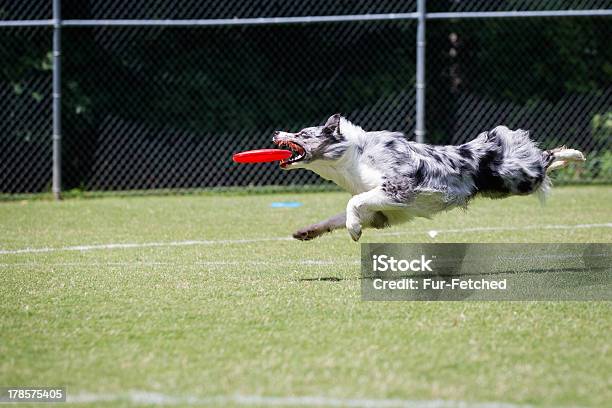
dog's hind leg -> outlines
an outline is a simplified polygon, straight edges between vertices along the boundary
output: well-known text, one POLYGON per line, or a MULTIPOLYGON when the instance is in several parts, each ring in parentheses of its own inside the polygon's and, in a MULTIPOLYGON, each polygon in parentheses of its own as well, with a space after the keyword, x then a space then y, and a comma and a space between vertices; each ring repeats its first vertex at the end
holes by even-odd
POLYGON ((544 152, 546 162, 545 165, 547 173, 557 169, 565 167, 571 162, 581 162, 586 160, 582 152, 573 149, 569 149, 564 146, 553 149, 544 152))
POLYGON ((344 212, 329 218, 325 220, 300 229, 293 234, 293 236, 295 239, 307 241, 315 238, 319 236, 332 231, 336 229, 343 228, 346 224, 346 213, 344 212))

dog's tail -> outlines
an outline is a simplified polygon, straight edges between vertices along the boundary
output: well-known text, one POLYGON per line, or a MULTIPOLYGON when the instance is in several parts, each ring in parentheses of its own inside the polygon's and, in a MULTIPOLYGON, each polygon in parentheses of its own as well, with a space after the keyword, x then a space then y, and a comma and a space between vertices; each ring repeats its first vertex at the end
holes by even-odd
POLYGON ((573 149, 569 149, 564 146, 562 146, 551 150, 547 150, 542 152, 544 164, 547 173, 551 172, 551 171, 565 167, 571 162, 582 162, 586 160, 582 152, 573 149))

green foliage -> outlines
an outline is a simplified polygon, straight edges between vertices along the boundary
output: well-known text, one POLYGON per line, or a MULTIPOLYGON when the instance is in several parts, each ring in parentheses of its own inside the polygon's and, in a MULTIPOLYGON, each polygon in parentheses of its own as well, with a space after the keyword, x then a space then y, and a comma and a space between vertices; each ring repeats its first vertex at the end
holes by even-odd
POLYGON ((611 143, 612 141, 612 110, 602 114, 598 114, 594 115, 591 122, 593 139, 599 142, 606 143, 604 142, 611 143))
POLYGON ((606 183, 612 183, 612 151, 610 147, 612 143, 612 111, 594 115, 591 121, 591 136, 593 141, 600 149, 587 152, 586 162, 577 164, 573 164, 568 167, 554 176, 555 181, 561 183, 589 182, 606 183))
POLYGON ((31 33, 23 29, 9 29, 5 28, 0 31, 0 54, 2 58, 0 62, 0 85, 11 86, 14 95, 24 98, 31 98, 40 103, 46 94, 50 95, 49 90, 42 89, 37 81, 41 78, 48 76, 52 68, 52 56, 48 46, 49 41, 43 41, 50 36, 49 30, 39 30, 31 33))

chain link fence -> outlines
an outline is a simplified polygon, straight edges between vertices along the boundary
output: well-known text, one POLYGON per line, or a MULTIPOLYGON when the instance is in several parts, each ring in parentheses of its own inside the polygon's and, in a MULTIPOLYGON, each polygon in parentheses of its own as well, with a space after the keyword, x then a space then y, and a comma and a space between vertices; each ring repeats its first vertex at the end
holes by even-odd
MULTIPOLYGON (((237 165, 230 161, 233 151, 270 147, 274 129, 294 130, 323 122, 330 114, 341 112, 363 128, 402 130, 412 139, 416 123, 416 1, 232 1, 210 0, 98 1, 62 0, 62 188, 88 190, 180 190, 231 186, 318 185, 325 183, 313 173, 302 170, 281 172, 275 164, 237 165), (322 22, 308 21, 309 16, 332 17, 322 22), (160 19, 180 22, 179 27, 161 23, 160 19)), ((470 1, 451 0, 428 2, 426 33, 426 142, 443 144, 463 142, 499 124, 525 128, 546 148, 564 144, 586 151, 587 164, 558 173, 561 181, 612 182, 612 46, 612 0, 470 1), (583 16, 539 17, 525 13, 547 10, 586 10, 583 16), (499 11, 516 11, 514 18, 500 18, 499 11)), ((1 193, 50 192, 52 176, 52 1, 0 2, 0 186, 1 193)))
POLYGON ((565 18, 530 18, 509 20, 485 19, 454 21, 438 20, 428 23, 428 100, 427 119, 428 141, 435 143, 463 143, 482 131, 503 123, 512 128, 529 129, 533 138, 543 147, 550 148, 564 144, 586 152, 588 159, 585 165, 570 168, 553 176, 558 181, 612 181, 612 48, 607 44, 612 36, 612 25, 609 18, 565 18))
POLYGON ((0 193, 13 193, 50 191, 52 172, 52 123, 51 92, 52 88, 50 51, 52 30, 45 27, 9 27, 0 29, 0 193))

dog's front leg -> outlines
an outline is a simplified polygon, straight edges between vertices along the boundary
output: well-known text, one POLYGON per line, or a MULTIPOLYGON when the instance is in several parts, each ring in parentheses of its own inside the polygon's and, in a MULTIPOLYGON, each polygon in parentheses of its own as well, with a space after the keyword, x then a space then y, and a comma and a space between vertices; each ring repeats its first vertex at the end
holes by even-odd
POLYGON ((346 223, 346 214, 347 213, 343 212, 323 221, 311 225, 300 229, 293 234, 293 238, 300 240, 310 240, 324 234, 332 231, 336 229, 344 227, 346 223))
POLYGON ((352 239, 357 242, 360 238, 362 233, 362 226, 373 226, 380 228, 376 219, 376 211, 395 209, 405 205, 394 200, 379 187, 369 191, 353 196, 349 201, 347 205, 346 220, 346 227, 352 239))

